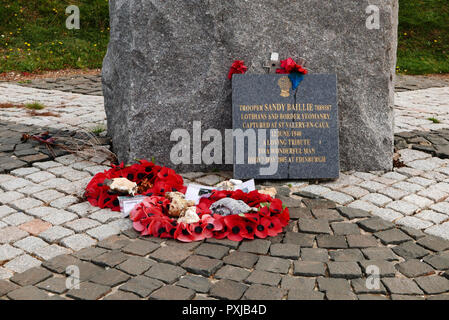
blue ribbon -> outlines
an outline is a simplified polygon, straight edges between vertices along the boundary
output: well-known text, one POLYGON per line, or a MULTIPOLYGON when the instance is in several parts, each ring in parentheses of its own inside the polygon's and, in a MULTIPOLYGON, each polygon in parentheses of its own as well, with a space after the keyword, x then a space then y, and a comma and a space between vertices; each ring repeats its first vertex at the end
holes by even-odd
POLYGON ((298 72, 293 72, 289 74, 289 78, 292 84, 292 90, 296 90, 296 89, 303 80, 304 79, 304 75, 298 72))

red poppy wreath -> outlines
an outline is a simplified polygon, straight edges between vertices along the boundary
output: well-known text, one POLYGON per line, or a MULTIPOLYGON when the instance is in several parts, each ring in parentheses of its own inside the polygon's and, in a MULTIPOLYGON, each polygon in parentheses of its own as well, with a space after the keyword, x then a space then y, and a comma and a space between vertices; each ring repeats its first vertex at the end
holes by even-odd
POLYGON ((118 178, 125 178, 137 184, 136 194, 148 196, 130 212, 130 218, 133 222, 133 228, 144 236, 146 235, 163 238, 173 238, 185 242, 197 241, 209 238, 221 239, 225 238, 235 241, 240 241, 244 239, 264 238, 278 235, 289 222, 289 211, 279 199, 274 199, 269 195, 260 193, 256 190, 248 193, 239 190, 235 191, 213 190, 208 198, 201 198, 199 204, 193 208, 196 219, 189 223, 182 215, 188 215, 184 212, 178 218, 173 215, 176 199, 171 197, 175 193, 184 194, 186 190, 182 177, 169 168, 157 166, 145 160, 141 160, 139 163, 126 167, 122 164, 104 172, 96 174, 86 188, 86 197, 92 205, 119 211, 119 202, 116 194, 111 194, 107 180, 118 178), (227 210, 218 210, 217 204, 222 203, 227 200, 250 209, 245 212, 224 212, 227 210))

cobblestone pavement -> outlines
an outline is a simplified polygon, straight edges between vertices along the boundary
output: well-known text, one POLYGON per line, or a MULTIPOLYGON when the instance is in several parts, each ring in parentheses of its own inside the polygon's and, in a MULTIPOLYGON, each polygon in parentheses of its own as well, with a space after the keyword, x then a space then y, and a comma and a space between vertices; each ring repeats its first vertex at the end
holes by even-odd
MULTIPOLYGON (((191 299, 237 299, 342 300, 391 299, 395 300, 414 299, 449 299, 449 241, 425 234, 415 229, 396 225, 371 215, 363 210, 339 207, 331 201, 288 196, 290 189, 280 186, 279 191, 280 197, 290 208, 292 220, 286 231, 274 238, 237 242, 226 240, 209 240, 191 243, 184 243, 156 238, 140 238, 133 230, 128 230, 119 235, 102 240, 95 245, 72 254, 62 254, 13 277, 8 280, 0 280, 0 295, 5 299, 103 299, 107 300, 130 299, 186 300, 191 299), (65 274, 68 266, 77 266, 80 272, 76 277, 81 281, 79 288, 67 289, 65 274), (369 278, 374 269, 380 275, 380 282, 373 281, 369 278)), ((33 247, 38 247, 38 241, 23 241, 22 247, 35 243, 33 247)), ((21 249, 11 247, 8 251, 13 255, 21 249)))
POLYGON ((449 77, 435 76, 417 75, 419 76, 413 75, 405 75, 397 74, 396 79, 395 88, 396 92, 408 91, 415 90, 432 88, 449 87, 449 77))
MULTIPOLYGON (((238 243, 226 241, 212 241, 190 244, 148 238, 140 239, 130 230, 130 221, 113 212, 93 207, 81 199, 85 186, 94 174, 108 168, 109 162, 103 154, 95 155, 86 159, 61 153, 54 159, 37 143, 20 143, 21 134, 47 129, 74 132, 97 125, 105 125, 102 97, 45 90, 2 83, 0 87, 0 103, 25 103, 38 101, 48 106, 44 110, 60 114, 60 117, 30 116, 25 108, 0 109, 0 280, 0 296, 6 299, 47 298, 155 298, 184 299, 220 298, 224 299, 279 298, 297 299, 432 298, 448 298, 449 224, 449 159, 445 159, 446 131, 429 120, 413 124, 410 119, 425 120, 424 109, 443 122, 449 94, 446 88, 397 93, 396 141, 403 167, 390 172, 344 172, 337 181, 316 183, 300 181, 260 182, 277 186, 281 199, 291 208, 292 222, 285 234, 272 239, 238 243), (66 291, 65 286, 65 266, 80 265, 82 281, 81 289, 66 291), (382 284, 378 290, 368 290, 364 285, 370 264, 381 268, 382 284), (432 145, 426 150, 422 139, 432 145), (327 201, 311 199, 320 197, 327 201)), ((184 173, 185 181, 213 185, 229 177, 230 173, 184 173)))

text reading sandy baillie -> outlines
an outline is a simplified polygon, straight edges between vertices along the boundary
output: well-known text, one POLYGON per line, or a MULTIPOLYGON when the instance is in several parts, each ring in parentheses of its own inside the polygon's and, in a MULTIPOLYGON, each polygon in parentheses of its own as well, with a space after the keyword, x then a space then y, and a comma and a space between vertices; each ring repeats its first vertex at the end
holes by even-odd
POLYGON ((182 315, 191 315, 208 316, 211 318, 222 315, 231 316, 235 316, 242 317, 252 315, 265 315, 267 312, 267 308, 265 305, 231 304, 227 304, 223 307, 211 306, 197 306, 190 304, 182 308, 182 315))

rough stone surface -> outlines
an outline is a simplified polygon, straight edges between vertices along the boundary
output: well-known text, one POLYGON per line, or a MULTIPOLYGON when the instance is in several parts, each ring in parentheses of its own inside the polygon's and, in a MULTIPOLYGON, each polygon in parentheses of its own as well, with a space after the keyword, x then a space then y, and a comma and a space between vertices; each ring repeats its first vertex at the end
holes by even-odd
POLYGON ((313 1, 295 3, 288 11, 287 24, 284 5, 272 1, 242 2, 236 11, 234 3, 200 1, 193 3, 166 2, 159 3, 137 0, 128 2, 110 1, 111 37, 102 71, 106 113, 108 117, 108 130, 120 161, 130 162, 131 159, 156 157, 160 163, 177 168, 170 159, 170 151, 176 142, 170 141, 170 134, 176 128, 192 130, 192 121, 201 120, 202 128, 231 128, 230 83, 225 77, 233 60, 238 57, 244 60, 249 67, 248 73, 264 73, 263 67, 273 48, 282 48, 281 58, 305 56, 313 73, 338 73, 340 124, 341 165, 344 170, 353 169, 368 170, 391 169, 393 152, 393 100, 397 37, 397 0, 378 3, 382 27, 374 33, 365 26, 366 18, 361 12, 359 3, 346 0, 337 7, 318 8, 313 1), (189 64, 178 57, 189 57, 189 64), (163 120, 164 127, 157 125, 163 120), (167 78, 166 74, 177 74, 167 78), (180 106, 184 106, 180 117, 180 106), (369 78, 366 74, 376 75, 369 78))

